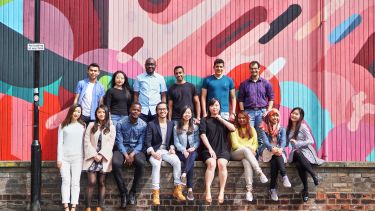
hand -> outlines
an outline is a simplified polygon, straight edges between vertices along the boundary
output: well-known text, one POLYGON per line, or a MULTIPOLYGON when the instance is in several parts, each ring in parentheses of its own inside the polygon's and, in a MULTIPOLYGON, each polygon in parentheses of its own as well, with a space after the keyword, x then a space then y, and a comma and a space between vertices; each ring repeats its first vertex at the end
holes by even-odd
POLYGON ((60 169, 61 169, 62 165, 62 162, 61 161, 57 161, 57 168, 60 169))
POLYGON ((278 151, 277 147, 273 147, 271 151, 272 153, 276 155, 276 154, 278 151))
POLYGON ((290 142, 292 144, 296 144, 296 140, 295 139, 291 139, 290 142))
POLYGON ((134 157, 135 155, 134 151, 130 153, 128 157, 128 160, 126 161, 129 167, 130 166, 131 166, 134 161, 134 157))
POLYGON ((94 158, 94 159, 96 162, 100 162, 102 160, 103 156, 99 154, 97 154, 94 158))
POLYGON ((216 159, 216 154, 211 148, 209 151, 209 155, 210 154, 212 158, 216 159))
POLYGON ((169 149, 169 154, 175 154, 175 150, 172 148, 169 149))
POLYGON ((200 123, 200 118, 194 118, 193 123, 197 125, 201 124, 200 123))
POLYGON ((234 121, 235 119, 235 114, 233 113, 232 112, 229 116, 229 120, 234 121))
POLYGON ((221 122, 223 119, 221 115, 218 114, 213 117, 215 118, 221 122))
POLYGON ((254 156, 255 154, 256 156, 256 150, 251 149, 251 150, 254 156))
POLYGON ((206 117, 207 117, 207 113, 205 113, 201 116, 206 117))
POLYGON ((154 157, 156 160, 160 160, 161 159, 161 155, 160 154, 156 152, 152 152, 151 154, 153 158, 154 157))
POLYGON ((190 147, 190 148, 186 150, 190 153, 191 153, 195 151, 196 149, 194 147, 190 147))
POLYGON ((268 108, 265 112, 263 112, 262 116, 265 117, 269 110, 268 108))
POLYGON ((186 149, 183 153, 183 154, 186 159, 189 155, 189 153, 186 149))

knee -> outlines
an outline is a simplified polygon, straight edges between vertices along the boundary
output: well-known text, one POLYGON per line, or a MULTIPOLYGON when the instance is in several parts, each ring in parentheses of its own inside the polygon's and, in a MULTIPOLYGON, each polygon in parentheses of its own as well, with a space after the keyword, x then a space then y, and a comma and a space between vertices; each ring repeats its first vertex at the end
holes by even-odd
POLYGON ((105 180, 104 179, 99 181, 99 186, 101 187, 105 187, 105 180))
POLYGON ((223 171, 224 169, 224 172, 227 168, 227 163, 225 162, 218 161, 218 167, 219 171, 223 171))
POLYGON ((215 170, 216 166, 216 164, 215 160, 207 160, 206 162, 207 170, 215 170))
POLYGON ((112 162, 112 167, 114 171, 116 171, 122 168, 122 162, 118 159, 113 159, 112 162))

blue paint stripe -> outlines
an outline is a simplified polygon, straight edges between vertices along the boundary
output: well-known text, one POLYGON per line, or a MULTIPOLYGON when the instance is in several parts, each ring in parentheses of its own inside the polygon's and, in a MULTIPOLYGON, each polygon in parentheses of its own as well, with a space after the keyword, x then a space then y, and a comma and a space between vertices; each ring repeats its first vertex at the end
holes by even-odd
POLYGON ((366 157, 366 161, 375 162, 375 147, 372 152, 366 157))
POLYGON ((335 44, 342 40, 343 39, 359 25, 362 21, 362 19, 360 15, 358 14, 354 14, 352 15, 344 21, 331 32, 329 36, 329 42, 333 44, 335 44))
POLYGON ((16 31, 21 34, 23 34, 23 0, 15 0, 13 1, 8 3, 0 7, 0 22, 1 22, 6 25, 10 28, 16 31))

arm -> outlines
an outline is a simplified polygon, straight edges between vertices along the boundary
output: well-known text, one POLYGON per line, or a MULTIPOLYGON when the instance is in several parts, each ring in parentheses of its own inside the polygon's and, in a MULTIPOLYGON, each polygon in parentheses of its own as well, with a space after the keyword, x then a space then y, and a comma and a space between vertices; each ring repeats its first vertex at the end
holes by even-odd
POLYGON ((245 110, 244 107, 244 103, 243 102, 239 102, 239 110, 241 111, 245 110))
POLYGON ((202 116, 205 117, 207 116, 206 105, 207 89, 203 88, 202 87, 201 98, 201 104, 202 116))
POLYGON ((117 147, 118 150, 123 154, 127 152, 127 148, 128 147, 124 146, 123 141, 124 143, 121 127, 122 125, 121 124, 117 124, 116 129, 116 134, 115 143, 117 147))
POLYGON ((272 109, 273 107, 274 101, 272 100, 270 100, 267 108, 268 111, 272 109))
POLYGON ((261 136, 264 143, 264 144, 269 151, 273 150, 272 149, 272 146, 269 141, 268 137, 262 128, 261 130, 260 128, 260 136, 261 136))
POLYGON ((162 92, 161 95, 161 100, 162 102, 166 102, 166 92, 162 92))
POLYGON ((238 134, 236 130, 235 132, 231 132, 230 134, 230 138, 232 150, 235 150, 240 148, 240 146, 238 142, 238 134))
POLYGON ((245 84, 241 83, 239 88, 238 97, 239 106, 239 110, 242 110, 240 111, 244 110, 244 96, 245 98, 244 93, 244 85, 245 84))
POLYGON ((84 144, 85 160, 87 160, 93 158, 98 154, 95 147, 91 144, 91 140, 90 139, 93 134, 91 134, 91 129, 93 125, 93 123, 90 123, 85 132, 84 139, 84 144))
POLYGON ((79 96, 82 91, 82 85, 81 87, 80 82, 78 82, 76 88, 74 98, 73 104, 76 104, 74 105, 78 104, 78 102, 79 96))
POLYGON ((252 138, 250 141, 251 141, 251 147, 250 147, 253 152, 255 152, 258 148, 259 147, 257 134, 255 129, 252 127, 251 126, 252 138))
POLYGON ((204 145, 209 151, 213 151, 213 150, 207 138, 206 134, 201 134, 200 137, 204 145))
POLYGON ((111 102, 112 98, 111 89, 109 89, 106 94, 105 99, 104 97, 105 101, 105 104, 108 108, 110 111, 111 113, 110 107, 111 109, 111 102))
POLYGON ((199 149, 198 148, 200 145, 199 131, 198 126, 194 126, 194 132, 193 136, 194 142, 193 146, 195 149, 199 149))
POLYGON ((74 98, 73 104, 78 104, 79 95, 81 94, 76 94, 75 93, 74 98))
POLYGON ((236 107, 236 100, 235 89, 231 89, 230 92, 230 100, 231 104, 230 119, 234 120, 235 119, 236 107))
POLYGON ((304 135, 305 139, 306 140, 302 140, 296 141, 295 146, 297 148, 305 147, 309 145, 312 145, 314 142, 313 138, 306 125, 302 124, 299 132, 300 132, 304 135))
POLYGON ((133 86, 134 94, 133 99, 134 97, 134 102, 139 102, 139 96, 140 86, 139 88, 140 84, 139 85, 138 77, 134 82, 133 86))
POLYGON ((134 91, 134 96, 133 94, 134 102, 139 102, 139 92, 134 91))
POLYGON ((135 154, 139 153, 142 149, 144 142, 145 138, 146 126, 144 126, 141 132, 141 134, 138 140, 138 142, 135 148, 134 147, 134 152, 135 154))
POLYGON ((272 86, 268 81, 266 88, 266 94, 269 102, 268 105, 268 111, 272 109, 274 102, 274 93, 272 87, 272 86))
POLYGON ((217 118, 220 122, 221 123, 231 132, 233 132, 237 129, 235 127, 231 122, 227 121, 224 119, 219 115, 218 117, 217 115, 217 118))
POLYGON ((151 126, 151 124, 148 124, 147 129, 146 127, 146 131, 145 142, 144 143, 147 154, 152 154, 150 153, 154 152, 154 150, 151 144, 152 142, 153 134, 151 126))
POLYGON ((169 99, 168 102, 168 111, 169 109, 168 114, 168 120, 170 120, 171 122, 173 110, 173 100, 169 99))
POLYGON ((57 162, 61 162, 62 161, 63 153, 63 130, 60 125, 58 129, 58 139, 57 154, 57 162))
MULTIPOLYGON (((115 141, 116 134, 116 130, 113 124, 110 125, 110 131, 108 135, 107 133, 108 140, 106 140, 102 142, 103 143, 102 148, 98 153, 99 154, 103 156, 107 161, 111 160, 113 155, 113 152, 112 152, 115 141)), ((104 137, 104 134, 103 135, 104 137)))
POLYGON ((286 132, 284 128, 280 128, 280 141, 279 139, 280 144, 280 148, 284 149, 286 145, 286 132))
POLYGON ((174 136, 174 144, 175 146, 178 151, 182 152, 186 151, 186 147, 183 146, 180 141, 177 135, 176 126, 175 126, 173 130, 174 136))
POLYGON ((194 105, 195 105, 196 119, 200 120, 201 114, 201 110, 199 97, 200 96, 196 95, 193 97, 194 105))

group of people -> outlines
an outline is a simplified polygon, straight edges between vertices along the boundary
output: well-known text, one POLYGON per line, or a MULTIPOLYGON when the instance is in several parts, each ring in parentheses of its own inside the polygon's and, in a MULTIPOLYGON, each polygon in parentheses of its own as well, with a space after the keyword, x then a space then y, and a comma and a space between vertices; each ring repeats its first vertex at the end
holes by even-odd
POLYGON ((217 199, 221 205, 224 201, 224 194, 227 177, 227 165, 230 159, 243 162, 246 185, 246 200, 253 201, 252 187, 254 171, 262 183, 268 183, 267 178, 260 167, 258 160, 271 163, 270 193, 271 199, 277 201, 278 197, 276 189, 278 172, 280 172, 285 187, 291 187, 285 168, 286 158, 284 148, 290 144, 292 148, 288 161, 295 164, 303 184, 302 196, 304 201, 308 200, 307 172, 312 176, 315 185, 319 185, 319 178, 312 168, 314 164, 319 165, 323 163, 312 146, 314 142, 307 126, 303 123, 304 113, 302 108, 295 108, 291 111, 287 128, 280 126, 280 113, 273 105, 274 95, 271 84, 259 75, 260 65, 257 61, 249 62, 250 78, 241 83, 238 94, 239 111, 236 113, 237 102, 233 80, 224 74, 224 60, 216 59, 213 66, 214 74, 204 79, 200 98, 195 86, 185 80, 185 69, 181 66, 175 66, 174 71, 176 82, 168 90, 163 76, 155 72, 157 62, 152 58, 148 58, 145 63, 146 72, 138 75, 132 88, 129 84, 127 76, 123 71, 118 71, 113 74, 110 88, 106 93, 104 87, 97 81, 101 70, 96 63, 88 65, 87 78, 78 82, 73 103, 58 130, 57 166, 60 170, 62 179, 61 192, 64 210, 75 210, 79 196, 81 171, 86 172, 88 180, 86 191, 86 210, 90 211, 94 187, 98 182, 98 204, 95 210, 101 210, 104 205, 106 175, 112 171, 121 197, 121 207, 125 208, 129 204, 134 205, 147 159, 152 167, 152 201, 154 205, 160 205, 160 172, 162 160, 173 166, 174 197, 179 201, 194 200, 193 187, 194 162, 199 155, 206 165, 205 180, 205 202, 212 203, 211 187, 217 167, 220 187, 217 199), (135 167, 132 185, 129 191, 124 181, 123 166, 135 167), (185 195, 183 190, 186 185, 187 191, 185 195))

